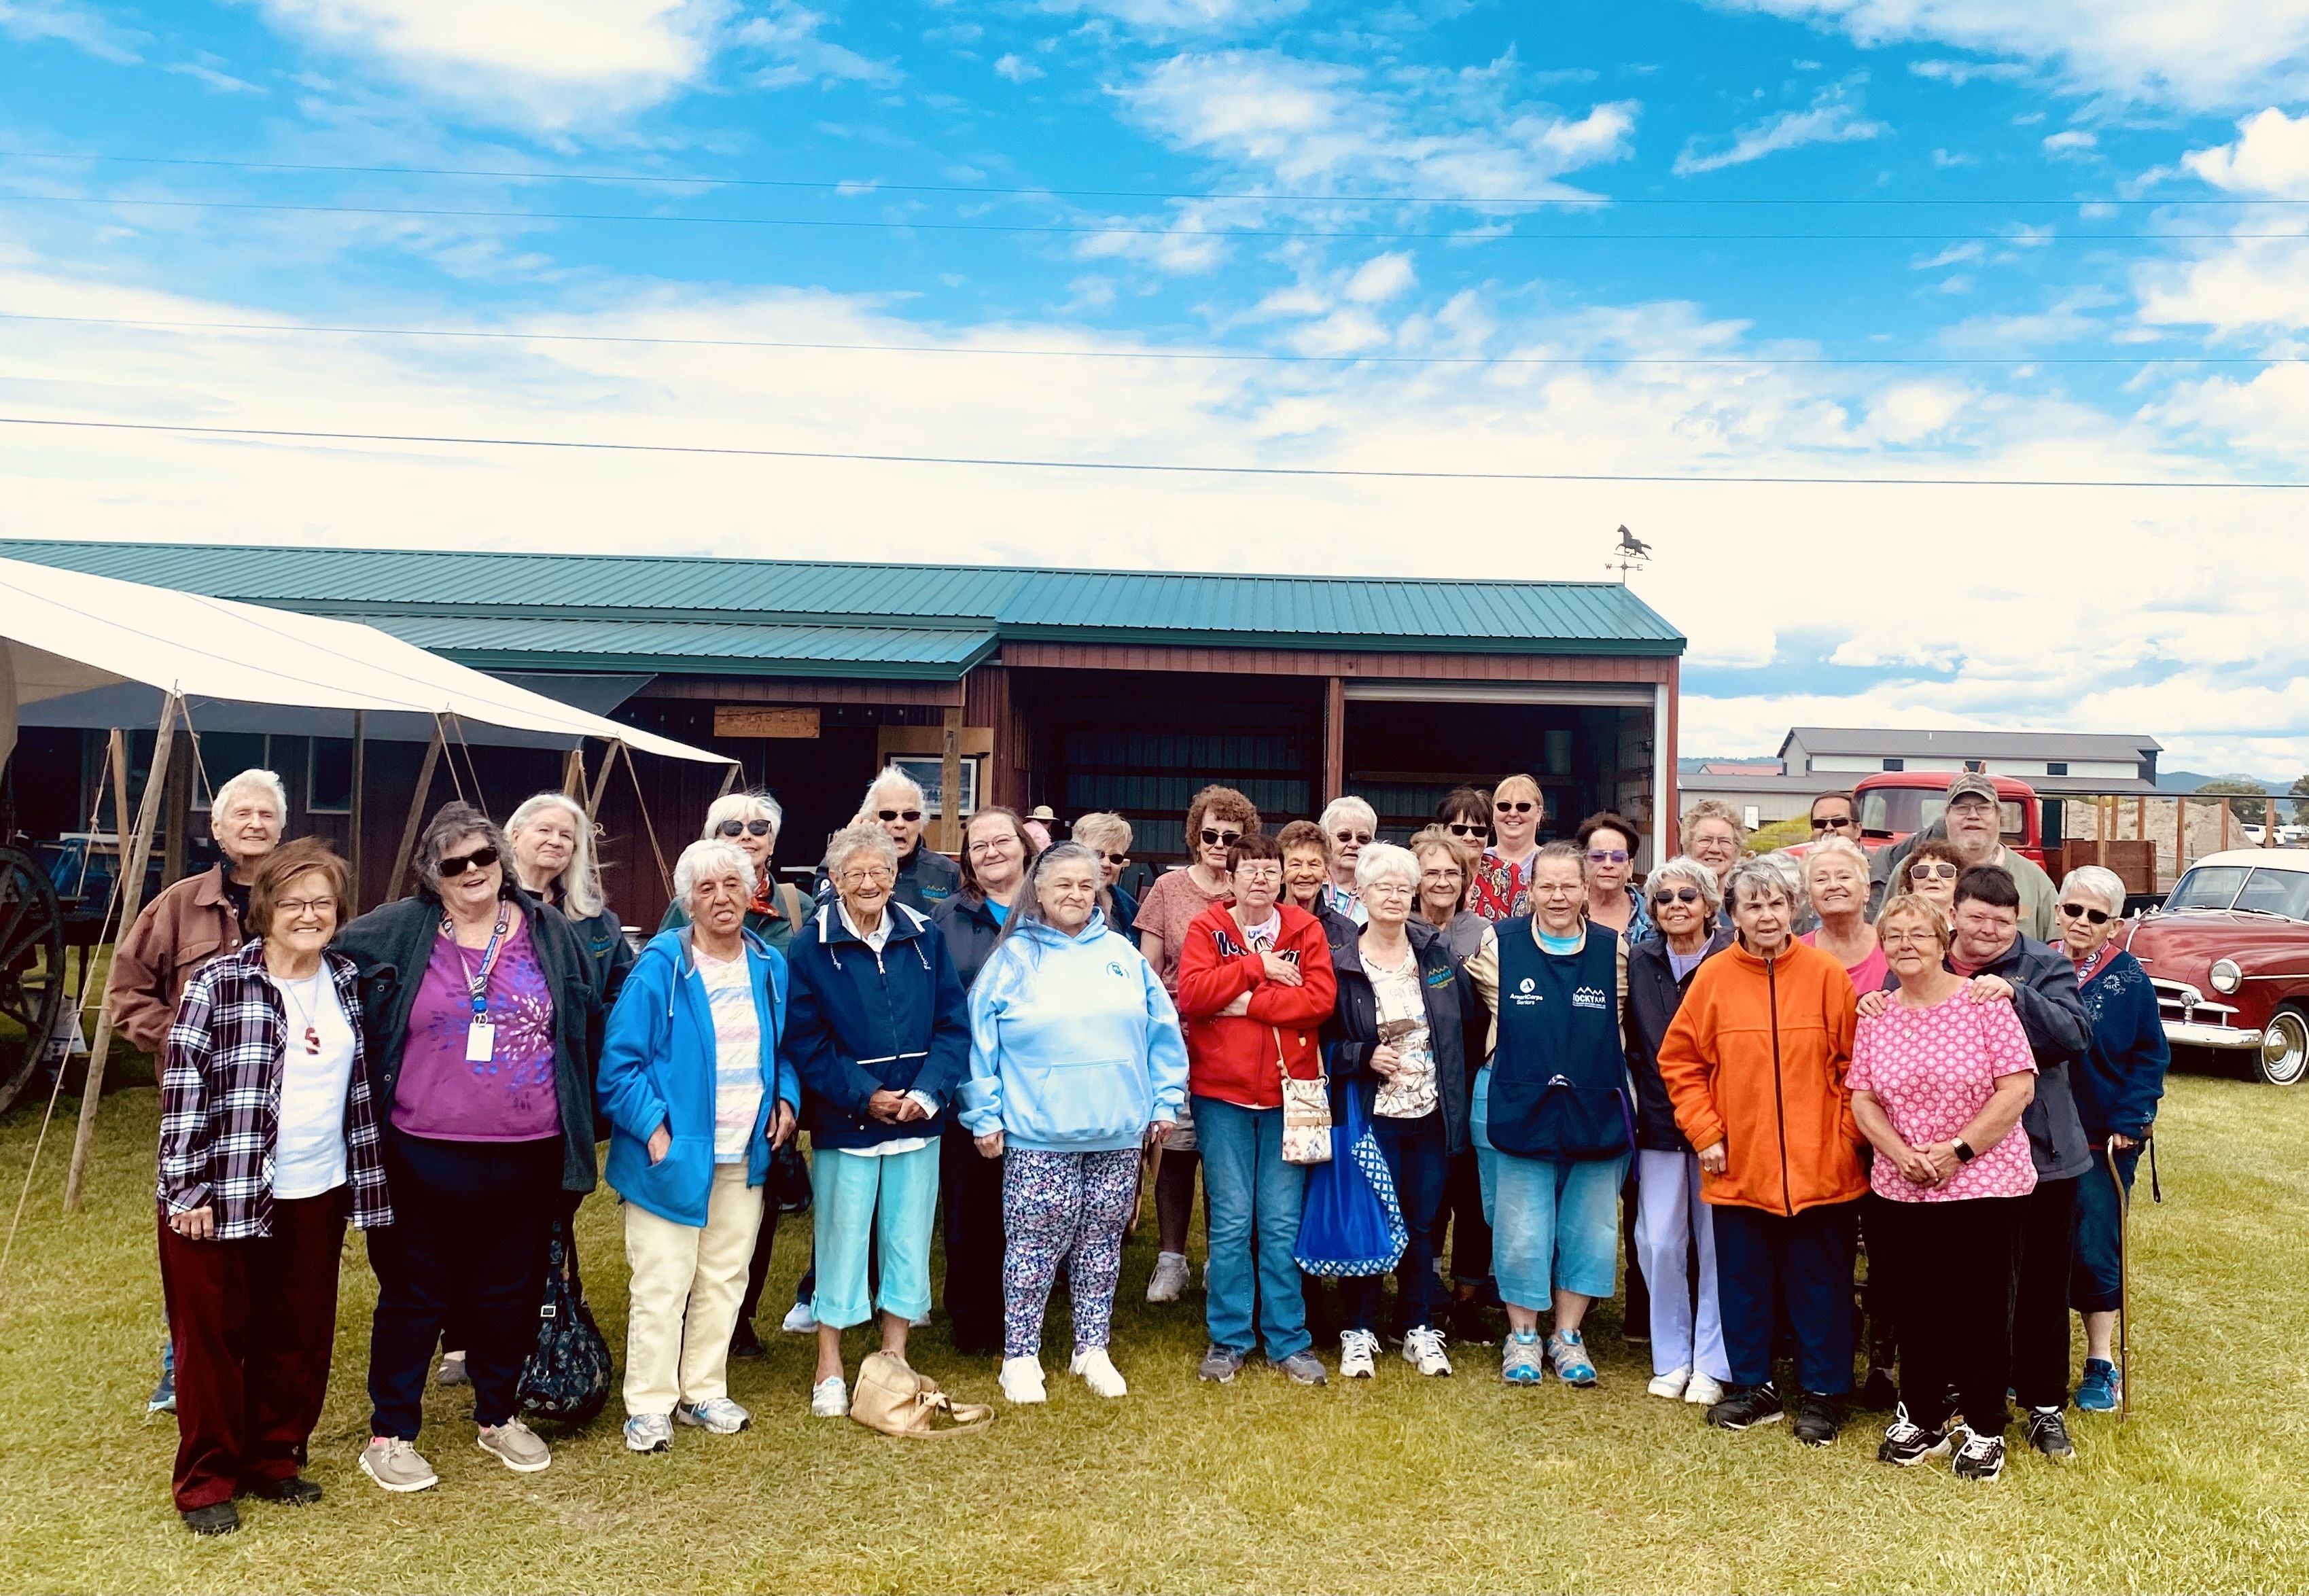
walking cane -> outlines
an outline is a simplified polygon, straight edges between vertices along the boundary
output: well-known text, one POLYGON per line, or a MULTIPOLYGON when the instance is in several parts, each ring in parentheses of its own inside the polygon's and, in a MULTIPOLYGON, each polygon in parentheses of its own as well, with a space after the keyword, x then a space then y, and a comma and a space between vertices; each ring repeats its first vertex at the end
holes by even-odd
POLYGON ((2119 1389, 2119 1415, 2121 1423, 2129 1419, 2129 1405, 2135 1372, 2129 1356, 2129 1293, 2131 1275, 2129 1247, 2129 1196, 2115 1160, 2114 1146, 2104 1146, 2106 1164, 2115 1191, 2119 1212, 2120 1249, 2120 1304, 2118 1312, 2119 1389))

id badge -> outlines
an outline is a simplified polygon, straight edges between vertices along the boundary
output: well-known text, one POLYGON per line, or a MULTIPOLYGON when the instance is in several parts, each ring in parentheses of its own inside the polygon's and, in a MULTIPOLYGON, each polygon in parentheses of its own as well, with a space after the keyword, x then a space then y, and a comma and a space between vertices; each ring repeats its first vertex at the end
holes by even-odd
POLYGON ((491 1022, 478 1021, 470 1023, 464 1059, 471 1063, 488 1063, 493 1058, 495 1025, 491 1022))

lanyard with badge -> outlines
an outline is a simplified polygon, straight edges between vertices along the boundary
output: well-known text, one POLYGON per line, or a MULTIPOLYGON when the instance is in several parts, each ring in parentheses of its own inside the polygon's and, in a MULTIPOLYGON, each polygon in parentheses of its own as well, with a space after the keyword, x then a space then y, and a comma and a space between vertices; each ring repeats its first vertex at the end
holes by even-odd
POLYGON ((442 933, 450 938, 461 968, 465 971, 471 1013, 465 1048, 465 1061, 475 1065, 492 1061, 496 1025, 488 1017, 488 982, 510 925, 506 912, 502 908, 483 953, 478 972, 465 966, 463 947, 455 941, 454 926, 445 914, 441 921, 442 933))

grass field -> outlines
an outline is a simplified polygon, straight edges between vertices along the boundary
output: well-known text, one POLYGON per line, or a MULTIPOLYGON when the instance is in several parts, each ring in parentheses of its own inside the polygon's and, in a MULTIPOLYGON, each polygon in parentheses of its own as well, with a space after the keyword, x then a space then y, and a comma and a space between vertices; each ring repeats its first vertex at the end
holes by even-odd
MULTIPOLYGON (((2159 1139, 2168 1202, 2138 1210, 2135 1417, 2077 1419, 2080 1461, 2065 1470, 2021 1456, 1993 1487, 1961 1487, 1941 1466, 1899 1472, 1872 1461, 1880 1416, 1861 1415, 1831 1450, 1807 1453, 1781 1427, 1737 1437, 1704 1429, 1694 1410, 1649 1398, 1609 1305, 1590 1320, 1604 1385, 1592 1392, 1504 1387, 1491 1349, 1460 1350, 1457 1378, 1423 1382, 1390 1356, 1372 1383, 1302 1391, 1255 1365, 1231 1388, 1198 1385, 1200 1296, 1158 1311, 1139 1299, 1153 1256, 1147 1231, 1127 1256, 1115 1351, 1133 1394, 1103 1403, 1062 1375, 1065 1332, 1053 1324, 1050 1405, 1004 1411, 990 1433, 946 1443, 904 1443, 806 1415, 807 1348, 782 1336, 765 1360, 733 1365, 733 1393, 757 1415, 752 1430, 729 1439, 683 1430, 670 1456, 627 1455, 612 1410, 581 1436, 557 1436, 550 1471, 517 1478, 477 1450, 461 1393, 435 1393, 423 1446, 443 1476, 432 1492, 388 1498, 358 1474, 370 1280, 358 1239, 350 1242, 335 1374, 310 1469, 330 1497, 302 1512, 247 1502, 238 1535, 201 1541, 182 1531, 167 1494, 175 1426, 142 1414, 155 1372, 160 1310, 149 1197, 157 1101, 148 1088, 108 1100, 91 1204, 70 1220, 59 1212, 68 1099, 29 1203, 0 1312, 0 1587, 11 1591, 1829 1590, 2240 1591, 2309 1585, 2309 1334, 2308 1094, 2187 1075, 2174 1081, 2159 1139)), ((614 1195, 602 1190, 582 1212, 592 1299, 613 1345, 622 1348, 626 1280, 614 1195)), ((964 1398, 997 1401, 991 1364, 956 1359, 941 1328, 917 1337, 915 1362, 964 1398)), ((13 1208, 38 1122, 22 1109, 0 1126, 0 1193, 13 1208)), ((788 1291, 801 1265, 807 1228, 788 1226, 770 1291, 788 1291)))

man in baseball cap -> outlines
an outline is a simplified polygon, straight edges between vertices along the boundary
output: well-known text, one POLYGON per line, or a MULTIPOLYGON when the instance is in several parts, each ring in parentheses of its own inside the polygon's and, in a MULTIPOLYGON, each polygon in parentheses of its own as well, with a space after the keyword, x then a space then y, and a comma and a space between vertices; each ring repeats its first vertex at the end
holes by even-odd
POLYGON ((1942 817, 1948 839, 1967 867, 1990 864, 2009 871, 2020 895, 2019 931, 2038 942, 2052 942, 2055 936, 2057 891, 2047 874, 2035 863, 2002 844, 2002 799, 1991 778, 1973 771, 1955 775, 1949 786, 1942 817))

